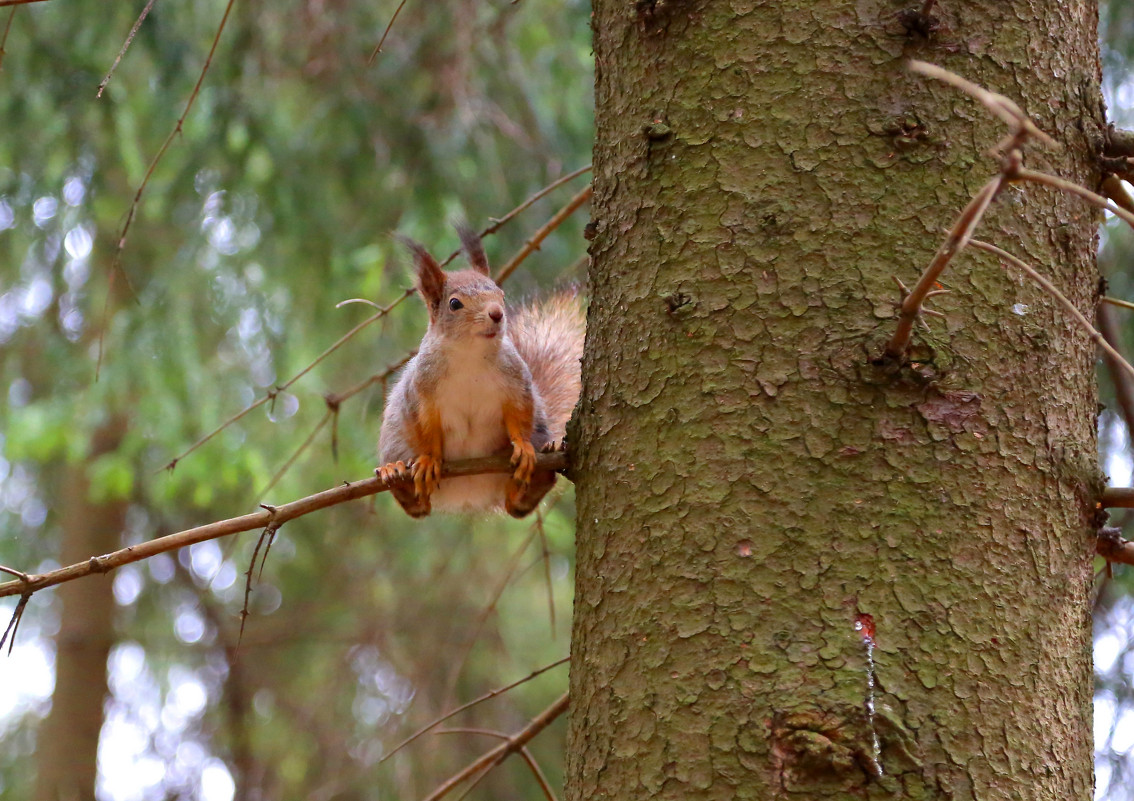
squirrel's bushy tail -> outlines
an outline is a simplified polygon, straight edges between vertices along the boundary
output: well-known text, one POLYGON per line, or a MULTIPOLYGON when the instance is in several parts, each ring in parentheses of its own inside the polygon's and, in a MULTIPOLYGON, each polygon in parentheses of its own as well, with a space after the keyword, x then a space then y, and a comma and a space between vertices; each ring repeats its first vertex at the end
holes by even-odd
POLYGON ((509 336, 520 355, 528 366, 537 390, 544 403, 552 441, 564 439, 567 422, 579 397, 581 386, 581 364, 585 332, 585 317, 581 300, 575 290, 565 290, 521 308, 509 317, 509 336))

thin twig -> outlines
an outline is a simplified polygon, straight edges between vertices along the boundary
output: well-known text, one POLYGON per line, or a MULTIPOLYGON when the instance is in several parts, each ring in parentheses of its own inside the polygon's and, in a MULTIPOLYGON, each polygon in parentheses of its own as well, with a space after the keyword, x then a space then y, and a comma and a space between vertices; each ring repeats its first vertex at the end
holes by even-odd
POLYGON ((6 51, 6 44, 15 14, 17 8, 13 7, 9 15, 2 35, 0 35, 0 68, 2 68, 3 59, 6 51))
POLYGON ((15 608, 8 624, 2 636, 0 636, 0 650, 7 640, 8 643, 8 655, 10 656, 14 647, 15 640, 19 625, 31 595, 30 591, 21 596, 15 608), (12 640, 8 640, 10 634, 12 640))
POLYGON ((391 376, 405 365, 417 352, 416 347, 396 362, 389 365, 380 373, 375 374, 342 392, 325 395, 325 401, 329 404, 339 405, 343 402, 376 383, 383 383, 391 376))
POLYGON ((367 66, 370 66, 381 51, 383 45, 398 15, 408 0, 401 0, 382 36, 374 50, 370 55, 367 61, 367 66))
POLYGON ((177 463, 254 409, 275 398, 278 393, 286 390, 362 329, 385 316, 407 298, 414 293, 415 289, 409 288, 387 306, 380 308, 377 312, 356 325, 325 350, 312 362, 285 383, 276 387, 209 433, 198 440, 185 451, 171 460, 163 469, 173 470, 177 463))
MULTIPOLYGON (((556 613, 551 572, 551 564, 549 543, 544 527, 543 510, 542 505, 536 509, 537 519, 533 525, 538 532, 541 549, 541 558, 544 569, 544 577, 547 590, 547 596, 549 612, 549 622, 551 637, 554 641, 556 634, 556 613)), ((547 505, 549 509, 559 500, 557 495, 547 505)))
POLYGON ((464 665, 471 651, 478 639, 488 618, 496 609, 501 596, 512 580, 516 569, 524 552, 528 549, 535 538, 537 532, 532 528, 527 537, 511 556, 495 587, 489 602, 480 612, 458 656, 451 661, 445 698, 451 698, 464 665))
MULTIPOLYGON (((267 543, 259 575, 262 576, 262 570, 267 558, 268 552, 278 530, 279 526, 273 519, 264 529, 258 538, 252 554, 248 568, 245 574, 246 582, 242 608, 240 614, 240 625, 234 653, 234 661, 239 660, 239 653, 247 619, 249 615, 249 606, 256 563, 261 547, 267 543)), ((264 509, 274 516, 275 508, 261 504, 264 509)))
POLYGON ((492 224, 485 228, 481 233, 481 237, 494 233, 513 218, 560 186, 592 170, 592 165, 588 164, 558 179, 534 194, 521 204, 504 216, 498 219, 493 218, 492 224))
POLYGON ((1128 309, 1134 309, 1134 303, 1109 296, 1103 296, 1099 298, 1100 302, 1128 309))
POLYGON ((425 799, 425 801, 438 801, 465 780, 485 770, 489 770, 500 764, 511 754, 523 747, 540 732, 567 710, 569 703, 569 696, 565 693, 550 706, 542 712, 523 729, 495 748, 475 760, 459 772, 447 780, 425 799))
POLYGON ((1057 147, 1060 145, 1031 121, 1016 103, 1006 96, 990 91, 934 64, 917 60, 911 60, 908 67, 913 71, 949 84, 972 96, 1013 129, 1013 136, 1017 136, 1017 129, 1029 136, 1033 136, 1050 145, 1057 147))
MULTIPOLYGON (((235 0, 228 0, 221 20, 200 74, 183 111, 151 162, 141 182, 136 191, 119 234, 111 266, 111 277, 117 272, 122 271, 121 260, 130 228, 135 217, 143 195, 158 165, 175 138, 181 134, 184 122, 197 98, 211 64, 221 36, 225 27, 235 0)), ((96 378, 101 368, 105 332, 108 322, 104 317, 99 331, 98 342, 98 356, 96 370, 96 378)))
MULTIPOLYGON (((583 174, 592 169, 592 164, 586 166, 558 179, 537 192, 519 205, 500 218, 489 218, 494 221, 480 232, 480 238, 496 233, 505 224, 558 187, 583 174)), ((443 267, 449 264, 463 252, 459 248, 451 253, 447 258, 440 263, 443 267)))
POLYGON ((901 358, 905 352, 912 334, 913 328, 922 310, 922 303, 934 288, 940 276, 955 255, 965 247, 986 210, 1005 182, 1005 175, 1000 173, 990 180, 970 201, 958 217, 948 235, 915 285, 901 303, 898 326, 885 349, 884 356, 893 359, 901 358))
POLYGON ((1027 181, 1048 186, 1080 197, 1099 208, 1109 211, 1134 227, 1134 214, 1102 196, 1077 184, 1050 174, 1026 169, 1019 169, 1013 180, 1027 181))
MULTIPOLYGON (((557 801, 546 778, 540 769, 529 749, 525 746, 518 751, 533 773, 536 780, 548 801, 557 801)), ((468 727, 460 727, 436 731, 435 735, 464 734, 475 734, 494 737, 498 739, 506 740, 510 737, 505 733, 489 729, 468 727)), ((479 775, 470 787, 465 791, 465 795, 488 773, 487 769, 479 775)))
POLYGON ((454 709, 420 729, 401 742, 379 760, 377 764, 381 764, 391 758, 397 753, 445 721, 471 708, 500 695, 535 678, 545 672, 568 662, 571 657, 567 656, 544 666, 516 681, 485 693, 477 698, 454 709))
POLYGON ((46 0, 0 0, 0 7, 9 6, 16 6, 29 4, 37 2, 42 2, 46 0))
POLYGON ((972 247, 998 256, 1001 260, 1016 267, 1037 283, 1063 307, 1099 347, 1130 375, 1134 378, 1134 367, 1114 348, 1106 340, 1103 336, 1078 309, 1058 288, 1029 265, 1003 249, 982 241, 973 239, 970 243, 972 247))
POLYGON ((113 74, 136 35, 141 25, 149 13, 156 0, 149 0, 146 4, 133 26, 119 52, 105 77, 99 85, 96 94, 96 98, 101 98, 103 91, 110 80, 113 74))
POLYGON ((29 576, 25 573, 12 568, 0 565, 0 571, 16 577, 25 582, 29 581, 29 576))
POLYGON ((543 240, 591 197, 593 189, 590 184, 576 195, 526 242, 523 248, 506 264, 499 271, 495 279, 497 284, 503 283, 531 253, 538 249, 543 240))
POLYGON ((311 444, 335 413, 329 408, 320 421, 303 442, 291 455, 284 464, 273 476, 264 488, 258 492, 257 496, 262 497, 273 488, 311 444))
MULTIPOLYGON (((267 526, 273 519, 281 525, 289 521, 321 509, 387 491, 390 487, 377 476, 354 482, 347 482, 327 490, 275 507, 274 514, 264 510, 204 525, 147 541, 42 574, 28 575, 27 581, 19 580, 0 583, 0 597, 19 595, 25 592, 34 592, 94 573, 104 573, 115 568, 189 545, 267 526)), ((443 465, 442 478, 488 473, 510 473, 515 471, 508 454, 449 462, 443 465)), ((564 452, 536 454, 536 470, 562 470, 568 466, 568 454, 564 452)))

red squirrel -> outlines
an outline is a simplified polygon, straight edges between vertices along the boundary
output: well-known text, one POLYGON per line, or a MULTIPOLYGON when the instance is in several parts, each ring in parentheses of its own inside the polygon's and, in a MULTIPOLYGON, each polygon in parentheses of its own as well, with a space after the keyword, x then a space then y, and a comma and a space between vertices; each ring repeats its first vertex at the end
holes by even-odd
POLYGON ((503 290, 493 281, 480 238, 468 228, 458 227, 462 248, 472 268, 446 273, 421 244, 405 240, 414 257, 416 287, 427 308, 430 322, 417 354, 407 364, 387 398, 379 441, 380 461, 379 476, 390 485, 394 498, 411 517, 424 517, 434 508, 445 511, 491 511, 502 507, 517 519, 531 512, 556 481, 554 471, 535 471, 535 452, 558 448, 580 391, 580 368, 585 324, 580 303, 574 293, 563 293, 515 312, 505 312, 503 290), (513 473, 440 478, 444 461, 492 455, 510 449, 513 473), (399 481, 412 476, 414 483, 399 481))

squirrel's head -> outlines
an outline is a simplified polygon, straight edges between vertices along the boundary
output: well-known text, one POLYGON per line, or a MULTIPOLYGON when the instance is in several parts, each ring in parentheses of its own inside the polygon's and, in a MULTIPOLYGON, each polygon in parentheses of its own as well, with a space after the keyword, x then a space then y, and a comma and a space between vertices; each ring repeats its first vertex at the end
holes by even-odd
POLYGON ((445 272, 434 258, 420 244, 408 239, 402 239, 414 256, 417 289, 428 310, 430 331, 445 336, 464 338, 482 338, 486 341, 499 341, 505 333, 504 293, 491 277, 488 263, 479 237, 467 227, 457 226, 463 249, 472 269, 450 272, 445 272))

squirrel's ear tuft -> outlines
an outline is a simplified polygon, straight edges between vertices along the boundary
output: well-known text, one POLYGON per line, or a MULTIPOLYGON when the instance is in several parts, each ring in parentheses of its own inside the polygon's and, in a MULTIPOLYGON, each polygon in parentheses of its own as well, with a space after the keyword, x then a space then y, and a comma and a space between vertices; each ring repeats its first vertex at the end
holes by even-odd
POLYGON ((464 224, 457 224, 456 228, 460 238, 462 248, 471 266, 477 271, 486 276, 491 277, 490 269, 480 237, 469 227, 464 224))
POLYGON ((403 236, 397 236, 398 240, 413 253, 416 276, 416 286, 418 290, 430 311, 430 316, 433 317, 433 312, 440 304, 443 298, 446 275, 438 263, 422 245, 413 240, 403 236))

